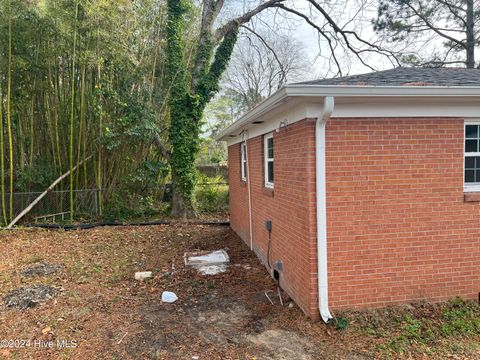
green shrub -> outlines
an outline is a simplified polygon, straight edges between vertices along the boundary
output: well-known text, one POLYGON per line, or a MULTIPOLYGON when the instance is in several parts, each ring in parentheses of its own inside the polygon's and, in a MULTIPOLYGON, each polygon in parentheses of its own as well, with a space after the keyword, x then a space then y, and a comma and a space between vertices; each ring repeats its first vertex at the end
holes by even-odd
POLYGON ((155 217, 163 217, 169 213, 169 204, 159 201, 155 201, 152 196, 142 196, 135 194, 124 194, 123 195, 117 193, 112 196, 112 200, 105 206, 103 218, 108 221, 122 221, 138 219, 147 219, 155 217))
POLYGON ((224 213, 228 211, 228 202, 229 200, 228 185, 224 185, 225 181, 222 177, 214 177, 212 178, 201 176, 195 189, 194 198, 194 202, 196 211, 201 214, 205 214, 224 213))

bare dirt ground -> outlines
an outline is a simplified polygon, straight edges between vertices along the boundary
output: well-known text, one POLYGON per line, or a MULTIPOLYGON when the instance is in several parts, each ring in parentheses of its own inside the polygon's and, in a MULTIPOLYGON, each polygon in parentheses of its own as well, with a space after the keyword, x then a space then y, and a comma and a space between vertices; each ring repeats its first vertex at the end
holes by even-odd
MULTIPOLYGON (((281 306, 277 300, 273 306, 263 294, 268 290, 276 290, 276 285, 256 258, 228 227, 177 224, 160 226, 99 228, 79 231, 20 230, 0 233, 0 298, 15 289, 33 285, 52 285, 60 290, 56 297, 27 310, 0 308, 0 359, 283 359, 450 358, 454 359, 479 358, 478 348, 480 320, 476 320, 477 308, 468 313, 468 323, 463 312, 462 323, 441 338, 424 336, 431 329, 417 319, 442 317, 444 308, 427 304, 367 312, 340 314, 349 320, 344 330, 309 320, 297 307, 281 306), (184 266, 183 256, 186 251, 214 250, 225 249, 232 260, 227 272, 212 276, 203 276, 184 266), (22 276, 21 270, 38 263, 60 265, 55 272, 39 276, 22 276), (180 299, 174 304, 161 303, 162 291, 174 291, 180 299), (142 283, 132 278, 136 271, 153 271, 153 278, 142 283)), ((446 322, 440 319, 435 326, 443 326, 446 322)), ((457 308, 464 310, 464 303, 457 308)))

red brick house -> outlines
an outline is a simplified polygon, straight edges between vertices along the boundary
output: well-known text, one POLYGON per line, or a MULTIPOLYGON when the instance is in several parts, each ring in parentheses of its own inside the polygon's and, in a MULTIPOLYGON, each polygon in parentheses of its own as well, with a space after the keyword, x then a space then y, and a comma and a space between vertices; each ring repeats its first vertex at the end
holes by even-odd
POLYGON ((217 137, 228 142, 231 227, 254 251, 283 288, 309 317, 329 320, 336 309, 372 307, 418 300, 442 301, 457 296, 476 299, 480 292, 480 69, 421 69, 399 68, 382 72, 287 85, 236 122, 217 137))

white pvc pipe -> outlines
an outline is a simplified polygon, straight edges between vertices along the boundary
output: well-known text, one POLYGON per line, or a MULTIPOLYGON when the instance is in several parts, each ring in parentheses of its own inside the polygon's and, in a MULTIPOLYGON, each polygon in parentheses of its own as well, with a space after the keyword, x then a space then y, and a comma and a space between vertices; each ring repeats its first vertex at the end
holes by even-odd
POLYGON ((316 206, 317 228, 317 251, 318 273, 318 280, 319 310, 321 317, 326 324, 333 319, 329 309, 328 284, 327 249, 327 230, 326 215, 327 211, 326 200, 326 166, 325 161, 326 157, 325 148, 325 129, 327 120, 330 118, 334 108, 334 97, 327 96, 324 100, 324 105, 321 113, 316 122, 315 132, 316 142, 316 206))

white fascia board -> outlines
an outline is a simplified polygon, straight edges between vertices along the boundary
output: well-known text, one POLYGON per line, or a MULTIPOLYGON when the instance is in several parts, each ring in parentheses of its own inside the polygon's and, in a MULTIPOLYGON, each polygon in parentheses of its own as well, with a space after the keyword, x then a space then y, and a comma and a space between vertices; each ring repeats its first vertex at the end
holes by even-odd
POLYGON ((274 131, 283 126, 289 125, 307 118, 317 118, 319 113, 322 109, 322 104, 317 102, 312 102, 299 101, 301 99, 289 98, 281 106, 274 108, 269 112, 254 120, 262 119, 262 123, 258 124, 245 124, 241 129, 234 132, 235 136, 230 135, 224 138, 229 146, 241 142, 243 137, 241 131, 245 131, 249 139, 251 139, 274 131))
MULTIPOLYGON (((288 109, 287 105, 293 99, 298 99, 302 102, 319 104, 316 108, 321 107, 324 97, 332 96, 341 100, 336 108, 332 117, 354 117, 397 116, 463 116, 468 117, 470 113, 477 110, 478 106, 470 104, 473 98, 480 98, 480 87, 443 87, 421 86, 345 86, 287 85, 247 113, 217 136, 216 140, 226 140, 229 144, 236 143, 241 132, 250 126, 254 122, 260 119, 264 122, 254 127, 265 128, 265 132, 272 131, 276 126, 266 126, 265 123, 275 118, 269 115, 272 110, 280 107, 288 109), (400 98, 415 102, 415 108, 405 111, 400 108, 392 112, 393 99, 388 106, 384 98, 400 98), (446 97, 451 98, 453 103, 462 99, 466 100, 467 106, 470 110, 464 112, 468 115, 458 114, 457 109, 449 109, 445 102, 446 97), (426 98, 441 100, 432 102, 437 105, 433 106, 425 102, 426 98), (434 109, 438 105, 444 109, 434 109), (414 98, 423 98, 416 102, 414 98), (352 100, 349 105, 347 99, 352 100), (345 101, 342 105, 342 97, 345 101), (446 109, 450 111, 441 112, 446 109)), ((288 120, 289 124, 302 118, 288 120)), ((251 133, 250 138, 255 137, 251 133)))
POLYGON ((332 118, 383 118, 387 117, 392 118, 436 117, 441 118, 453 117, 466 118, 478 118, 480 113, 480 97, 476 98, 468 97, 450 97, 446 98, 438 97, 387 97, 381 98, 339 98, 332 118))
POLYGON ((316 85, 287 85, 285 88, 288 96, 294 96, 313 97, 318 96, 323 97, 327 96, 340 97, 359 97, 372 96, 377 97, 400 96, 425 96, 430 97, 443 96, 457 96, 461 97, 470 96, 480 96, 480 87, 450 87, 428 86, 357 86, 335 85, 326 85, 322 86, 316 85))
POLYGON ((286 91, 286 87, 283 87, 274 94, 262 102, 254 108, 245 114, 239 119, 216 136, 215 140, 226 140, 229 135, 235 132, 240 129, 244 126, 252 122, 256 119, 281 103, 287 96, 286 91))

